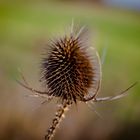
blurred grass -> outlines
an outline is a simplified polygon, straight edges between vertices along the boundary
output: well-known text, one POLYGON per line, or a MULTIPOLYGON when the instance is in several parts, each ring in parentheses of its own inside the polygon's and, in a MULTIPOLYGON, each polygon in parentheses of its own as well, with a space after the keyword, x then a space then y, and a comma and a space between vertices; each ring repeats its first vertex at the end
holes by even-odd
MULTIPOLYGON (((34 81, 38 79, 40 55, 46 41, 50 36, 50 34, 54 36, 57 35, 65 30, 66 25, 70 25, 72 18, 74 18, 76 22, 85 24, 89 25, 95 36, 93 36, 93 46, 96 46, 101 55, 104 47, 108 46, 107 56, 105 62, 103 66, 103 83, 102 92, 100 96, 105 96, 109 93, 113 93, 116 91, 121 91, 118 89, 123 89, 133 82, 140 80, 140 13, 124 10, 120 10, 109 8, 94 6, 73 5, 59 4, 41 3, 37 4, 30 3, 26 4, 22 3, 18 4, 6 4, 0 5, 0 74, 1 78, 0 81, 2 89, 0 94, 8 93, 12 89, 16 92, 8 97, 19 94, 17 89, 17 85, 12 81, 18 75, 17 68, 20 67, 22 68, 26 75, 31 81, 37 85, 34 81), (8 84, 8 90, 7 87, 7 82, 8 84)), ((140 112, 139 108, 140 104, 139 102, 140 98, 139 91, 140 93, 140 86, 138 85, 129 92, 133 92, 127 98, 120 101, 119 100, 116 108, 115 106, 115 114, 119 119, 131 121, 139 121, 140 112)), ((102 110, 106 112, 108 105, 101 106, 102 110)))

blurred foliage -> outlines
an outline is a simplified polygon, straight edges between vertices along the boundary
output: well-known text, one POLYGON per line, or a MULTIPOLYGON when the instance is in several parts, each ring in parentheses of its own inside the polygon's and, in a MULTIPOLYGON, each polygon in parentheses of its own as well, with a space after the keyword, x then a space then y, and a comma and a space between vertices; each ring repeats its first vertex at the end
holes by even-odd
MULTIPOLYGON (((16 3, 11 2, 7 3, 3 2, 0 6, 0 98, 0 119, 0 139, 5 140, 10 138, 11 140, 20 139, 33 140, 41 138, 45 132, 47 126, 49 126, 50 121, 53 116, 54 108, 54 104, 49 104, 34 111, 31 110, 35 108, 40 104, 41 99, 25 98, 26 91, 13 80, 19 75, 17 69, 20 67, 24 72, 25 76, 29 79, 33 87, 39 87, 40 83, 38 82, 39 76, 39 65, 42 51, 48 39, 52 36, 57 36, 65 31, 74 18, 76 24, 84 24, 88 25, 93 33, 93 46, 96 46, 101 56, 102 54, 103 48, 107 47, 107 54, 105 62, 103 65, 103 76, 102 89, 99 96, 103 96, 112 95, 112 93, 118 92, 125 88, 130 84, 140 79, 140 13, 131 11, 109 8, 97 5, 88 5, 77 3, 72 3, 66 4, 42 2, 16 3)), ((114 102, 102 104, 98 104, 97 111, 100 111, 106 121, 102 120, 95 116, 95 114, 80 104, 78 106, 78 111, 71 111, 56 136, 56 139, 74 139, 72 140, 91 139, 114 139, 129 139, 129 137, 125 137, 128 133, 135 134, 140 138, 139 134, 134 130, 140 130, 139 123, 140 110, 139 108, 140 104, 139 99, 140 101, 140 86, 138 85, 130 91, 132 94, 125 98, 114 102), (86 131, 87 135, 82 136, 86 131), (130 127, 129 131, 126 130, 130 127), (68 132, 62 133, 67 130, 68 132)))

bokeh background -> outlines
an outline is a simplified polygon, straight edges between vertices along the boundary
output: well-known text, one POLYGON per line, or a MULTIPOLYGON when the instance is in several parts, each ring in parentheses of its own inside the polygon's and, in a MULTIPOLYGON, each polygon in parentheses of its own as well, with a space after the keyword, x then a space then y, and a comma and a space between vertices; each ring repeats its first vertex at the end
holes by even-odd
MULTIPOLYGON (((40 104, 45 99, 29 97, 31 93, 16 83, 15 79, 21 79, 18 69, 20 68, 32 87, 42 90, 41 83, 39 82, 40 74, 40 63, 42 51, 49 38, 64 33, 67 28, 71 23, 72 19, 74 19, 75 23, 88 25, 93 33, 93 46, 96 47, 99 52, 100 56, 102 56, 103 52, 107 52, 102 69, 103 73, 102 87, 99 96, 115 95, 115 94, 128 87, 133 82, 140 80, 140 0, 86 0, 88 1, 80 0, 53 0, 47 1, 43 0, 27 1, 1 0, 0 3, 0 140, 41 140, 46 132, 57 108, 57 103, 55 100, 47 104, 40 104)), ((140 86, 139 84, 129 91, 130 94, 126 97, 117 101, 101 103, 97 103, 88 107, 86 104, 80 103, 76 106, 72 106, 66 117, 60 126, 53 140, 130 140, 140 140, 140 86), (95 113, 95 109, 99 114, 95 113)))

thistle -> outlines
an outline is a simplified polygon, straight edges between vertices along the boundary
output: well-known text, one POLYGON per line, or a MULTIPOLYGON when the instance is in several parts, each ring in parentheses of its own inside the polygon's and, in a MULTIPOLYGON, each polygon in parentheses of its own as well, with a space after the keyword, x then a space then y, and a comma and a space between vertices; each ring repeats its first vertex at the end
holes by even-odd
POLYGON ((100 98, 96 98, 99 91, 101 83, 101 68, 100 59, 98 53, 94 47, 90 43, 89 39, 88 30, 84 27, 80 28, 79 30, 75 29, 73 25, 71 27, 70 33, 64 36, 52 41, 46 46, 49 47, 49 51, 44 56, 41 63, 41 81, 45 87, 46 91, 39 91, 34 89, 30 87, 26 84, 25 78, 23 78, 25 84, 18 81, 21 85, 33 92, 38 96, 45 97, 49 100, 55 97, 59 100, 60 105, 57 111, 50 127, 47 132, 45 136, 45 140, 51 140, 65 113, 72 104, 77 104, 77 102, 96 102, 112 100, 118 99, 126 95, 126 91, 133 87, 137 82, 133 84, 129 87, 120 93, 116 96, 100 98))

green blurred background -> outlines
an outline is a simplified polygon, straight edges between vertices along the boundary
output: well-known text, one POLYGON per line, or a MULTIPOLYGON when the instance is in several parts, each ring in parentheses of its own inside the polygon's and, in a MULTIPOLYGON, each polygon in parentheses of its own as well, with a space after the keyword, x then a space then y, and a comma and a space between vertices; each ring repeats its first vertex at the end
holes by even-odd
MULTIPOLYGON (((39 98, 27 97, 31 93, 19 85, 15 82, 16 78, 20 79, 18 69, 20 68, 33 88, 43 90, 39 81, 40 75, 40 62, 45 45, 50 37, 59 35, 65 32, 67 28, 71 23, 72 19, 74 19, 75 23, 88 25, 93 34, 93 46, 97 48, 101 57, 104 48, 108 48, 106 57, 102 69, 103 73, 102 88, 99 96, 101 97, 109 95, 113 95, 128 87, 133 82, 140 80, 140 3, 136 4, 136 7, 132 7, 131 3, 122 5, 120 4, 107 2, 104 0, 87 0, 86 2, 82 0, 72 1, 57 0, 47 1, 39 0, 41 1, 26 1, 22 2, 16 1, 1 0, 0 3, 0 140, 41 140, 46 132, 50 124, 55 112, 57 104, 55 100, 48 104, 41 105, 43 99, 39 98)), ((80 103, 76 106, 72 106, 65 119, 61 124, 54 138, 56 140, 120 140, 124 139, 127 140, 131 139, 136 140, 140 139, 140 87, 139 84, 130 90, 130 94, 126 97, 117 101, 94 104, 89 108, 86 104, 80 103), (102 119, 93 111, 96 110, 102 117, 102 119)), ((125 0, 126 2, 130 2, 132 0, 125 0)))

